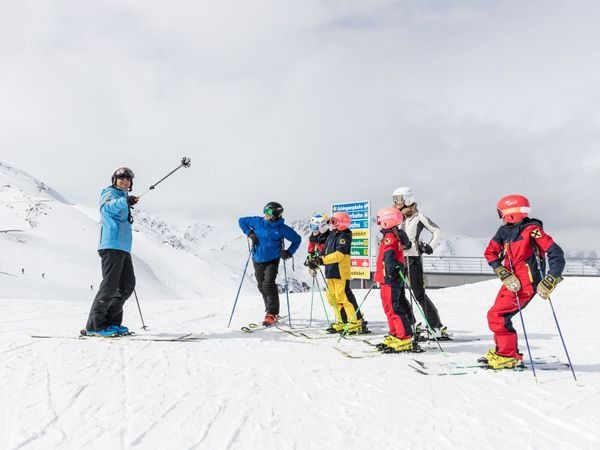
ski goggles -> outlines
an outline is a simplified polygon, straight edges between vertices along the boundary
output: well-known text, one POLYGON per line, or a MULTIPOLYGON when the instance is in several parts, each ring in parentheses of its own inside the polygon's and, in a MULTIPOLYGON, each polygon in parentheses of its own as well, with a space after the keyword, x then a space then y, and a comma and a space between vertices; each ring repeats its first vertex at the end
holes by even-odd
POLYGON ((402 195, 394 195, 393 198, 394 203, 398 205, 399 204, 404 204, 404 196, 402 195))
POLYGON ((500 219, 510 214, 529 214, 532 208, 523 206, 521 207, 516 207, 508 208, 503 210, 499 209, 497 209, 498 215, 500 219))
POLYGON ((263 211, 264 215, 267 216, 272 216, 274 215, 274 211, 273 209, 269 207, 265 207, 263 211))

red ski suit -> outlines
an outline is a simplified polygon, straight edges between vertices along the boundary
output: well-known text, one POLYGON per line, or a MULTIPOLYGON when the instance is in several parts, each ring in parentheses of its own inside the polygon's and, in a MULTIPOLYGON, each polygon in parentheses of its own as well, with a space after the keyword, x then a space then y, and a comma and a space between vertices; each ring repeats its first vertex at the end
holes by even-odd
POLYGON ((535 219, 527 218, 515 224, 508 224, 501 226, 486 248, 484 255, 490 266, 494 269, 501 267, 504 258, 504 266, 520 280, 521 290, 516 294, 510 291, 503 285, 498 293, 494 304, 487 314, 489 328, 493 332, 496 345, 496 353, 503 356, 514 357, 520 360, 524 357, 519 353, 517 345, 517 334, 512 324, 512 317, 518 312, 517 296, 522 310, 526 306, 535 294, 536 287, 545 275, 545 255, 547 254, 550 267, 549 273, 556 277, 560 276, 565 264, 563 251, 543 229, 542 223, 535 219))
POLYGON ((410 242, 404 231, 398 230, 401 241, 391 229, 382 230, 383 238, 380 244, 374 281, 380 283, 380 293, 383 308, 387 318, 389 329, 389 334, 401 339, 406 339, 412 337, 412 331, 410 317, 410 307, 405 295, 404 283, 398 272, 405 273, 404 256, 404 245, 410 247, 410 242))

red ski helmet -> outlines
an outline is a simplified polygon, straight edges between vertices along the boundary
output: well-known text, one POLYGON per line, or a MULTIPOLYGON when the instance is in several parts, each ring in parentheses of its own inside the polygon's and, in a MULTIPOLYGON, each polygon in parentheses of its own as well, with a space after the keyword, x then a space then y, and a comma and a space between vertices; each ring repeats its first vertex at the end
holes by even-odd
POLYGON ((399 210, 394 207, 387 207, 378 211, 377 216, 377 223, 381 229, 388 229, 401 224, 403 220, 403 215, 399 210))
POLYGON ((342 212, 338 212, 333 214, 329 222, 335 230, 342 231, 346 230, 350 227, 351 221, 351 217, 346 213, 342 212))
POLYGON ((527 217, 530 212, 530 204, 527 198, 521 195, 509 195, 502 198, 497 204, 497 210, 499 218, 503 219, 508 223, 517 223, 527 217))

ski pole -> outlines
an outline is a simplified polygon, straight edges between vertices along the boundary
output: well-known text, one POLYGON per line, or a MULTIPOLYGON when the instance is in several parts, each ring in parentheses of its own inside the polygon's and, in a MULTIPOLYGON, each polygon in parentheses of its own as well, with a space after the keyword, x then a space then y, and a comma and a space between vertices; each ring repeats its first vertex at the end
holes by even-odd
MULTIPOLYGON (((578 382, 573 366, 571 362, 569 354, 566 345, 565 341, 562 334, 552 301, 550 297, 548 297, 548 301, 551 307, 551 309, 558 331, 561 341, 571 369, 575 382, 578 382)), ((541 263, 536 252, 536 261, 539 272, 543 280, 545 275, 541 267, 541 263)))
POLYGON ((252 253, 251 248, 248 253, 248 257, 245 266, 240 283, 236 296, 231 314, 227 327, 229 328, 232 320, 237 303, 241 290, 245 276, 251 256, 252 253))
MULTIPOLYGON (((526 330, 519 297, 518 292, 515 292, 515 296, 518 309, 525 339, 528 352, 532 368, 532 372, 535 380, 538 382, 535 368, 535 364, 533 360, 526 330)), ((512 262, 512 258, 507 254, 507 257, 511 271, 514 275, 514 271, 512 262)))
POLYGON ((407 287, 409 291, 411 298, 411 302, 414 298, 414 303, 417 307, 430 333, 437 345, 440 351, 446 356, 447 356, 446 352, 442 348, 440 343, 434 331, 430 325, 424 312, 417 300, 411 287, 407 283, 407 281, 401 269, 399 273, 404 283, 407 287))
POLYGON ((183 167, 188 169, 191 165, 191 159, 187 157, 183 157, 180 164, 177 168, 173 170, 154 184, 150 186, 150 188, 140 195, 137 197, 140 198, 151 190, 154 190, 157 185, 159 184, 178 170, 183 167))
POLYGON ((576 377, 574 369, 572 364, 570 358, 559 324, 552 301, 549 296, 548 298, 549 304, 550 304, 553 316, 559 333, 560 338, 568 360, 570 369, 571 369, 575 382, 579 382, 578 381, 576 377))
POLYGON ((322 278, 325 285, 326 291, 328 293, 333 304, 334 311, 336 315, 336 319, 341 322, 342 321, 341 314, 337 306, 336 299, 336 298, 331 291, 328 284, 324 274, 323 273, 320 267, 318 268, 322 278))
POLYGON ((284 269, 285 287, 286 298, 287 304, 288 316, 288 320, 290 328, 291 328, 291 316, 289 298, 288 280, 287 275, 286 262, 287 261, 283 260, 284 269))
POLYGON ((314 293, 315 289, 315 280, 314 276, 312 280, 311 295, 311 302, 310 315, 309 328, 313 327, 312 326, 313 310, 314 293))
POLYGON ((141 310, 137 294, 136 290, 134 288, 134 294, 139 312, 142 324, 142 329, 146 330, 147 326, 145 325, 141 310))
POLYGON ((347 331, 352 322, 357 315, 360 310, 361 312, 361 308, 364 303, 372 290, 375 284, 376 283, 372 283, 367 293, 358 307, 355 311, 351 319, 349 320, 340 336, 337 341, 338 344, 342 338, 347 334, 347 331))
POLYGON ((328 325, 331 325, 331 322, 328 316, 327 309, 325 305, 325 304, 320 286, 318 279, 315 275, 314 282, 315 280, 316 284, 320 297, 321 301, 324 311, 326 319, 327 319, 328 325))

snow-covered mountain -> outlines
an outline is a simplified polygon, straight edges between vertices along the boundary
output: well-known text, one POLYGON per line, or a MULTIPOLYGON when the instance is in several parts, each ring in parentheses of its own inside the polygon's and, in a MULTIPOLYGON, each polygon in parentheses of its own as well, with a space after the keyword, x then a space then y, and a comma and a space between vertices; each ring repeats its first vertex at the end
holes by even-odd
MULTIPOLYGON (((100 263, 96 248, 99 232, 98 211, 91 207, 70 204, 66 199, 44 184, 24 172, 4 164, 0 165, 0 297, 24 298, 81 299, 89 301, 101 280, 100 263)), ((192 298, 235 291, 240 274, 216 258, 206 259, 181 250, 171 243, 167 246, 156 230, 144 224, 150 220, 144 215, 135 229, 133 258, 136 271, 138 294, 148 299, 181 298, 192 298)))

